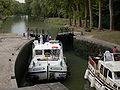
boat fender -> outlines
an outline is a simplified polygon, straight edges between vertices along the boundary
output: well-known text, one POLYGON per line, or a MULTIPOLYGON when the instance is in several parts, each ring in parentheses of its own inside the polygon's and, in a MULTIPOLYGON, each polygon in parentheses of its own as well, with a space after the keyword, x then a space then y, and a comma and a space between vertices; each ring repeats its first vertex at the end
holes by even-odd
POLYGON ((95 82, 95 78, 93 77, 91 78, 91 82, 90 86, 93 87, 94 87, 95 82))
POLYGON ((87 69, 84 76, 84 79, 87 79, 88 77, 89 70, 87 69))
POLYGON ((106 86, 101 86, 101 89, 99 90, 106 90, 105 87, 106 86))

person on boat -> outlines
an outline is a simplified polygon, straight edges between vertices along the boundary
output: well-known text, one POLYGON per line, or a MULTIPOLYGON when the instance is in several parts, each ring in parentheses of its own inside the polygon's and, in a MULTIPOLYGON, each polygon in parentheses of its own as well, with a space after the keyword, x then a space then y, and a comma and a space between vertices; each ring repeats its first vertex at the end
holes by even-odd
POLYGON ((45 44, 46 40, 46 35, 44 34, 42 34, 43 38, 43 41, 45 44))
POLYGON ((50 41, 49 40, 49 35, 46 35, 46 42, 50 41))
POLYGON ((117 50, 116 46, 114 46, 113 51, 113 53, 118 53, 118 48, 117 50))
POLYGON ((105 61, 113 61, 113 59, 111 53, 109 51, 105 51, 104 55, 105 57, 105 61))
POLYGON ((27 37, 29 40, 30 33, 30 29, 28 27, 27 32, 27 37))

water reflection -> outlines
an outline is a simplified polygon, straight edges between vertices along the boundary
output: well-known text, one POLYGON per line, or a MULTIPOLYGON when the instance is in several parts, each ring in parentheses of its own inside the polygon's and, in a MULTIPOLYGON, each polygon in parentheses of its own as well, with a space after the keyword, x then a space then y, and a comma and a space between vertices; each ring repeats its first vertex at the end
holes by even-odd
POLYGON ((26 21, 19 21, 21 22, 13 23, 13 25, 11 27, 11 33, 18 33, 19 34, 26 33, 27 28, 25 22, 26 21))
POLYGON ((39 30, 43 30, 44 28, 44 30, 49 32, 49 35, 53 36, 54 39, 55 35, 57 35, 58 29, 60 26, 61 25, 54 25, 50 23, 49 24, 47 20, 48 19, 44 20, 40 18, 30 18, 27 16, 17 16, 15 17, 16 16, 9 18, 5 21, 3 22, 1 26, 2 26, 0 29, 0 33, 14 33, 21 34, 26 32, 27 28, 29 28, 33 30, 36 30, 36 28, 40 31, 38 32, 42 32, 39 30))
POLYGON ((19 34, 27 32, 26 31, 26 27, 27 29, 25 21, 25 16, 24 18, 22 17, 12 17, 10 18, 9 18, 1 24, 0 33, 15 33, 19 34))

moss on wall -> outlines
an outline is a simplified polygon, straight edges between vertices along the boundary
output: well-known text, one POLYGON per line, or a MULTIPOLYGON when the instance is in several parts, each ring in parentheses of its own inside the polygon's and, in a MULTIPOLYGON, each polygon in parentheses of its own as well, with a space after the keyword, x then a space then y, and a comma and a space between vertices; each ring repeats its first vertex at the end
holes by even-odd
POLYGON ((107 50, 109 50, 111 53, 112 49, 104 46, 100 45, 90 42, 81 40, 76 40, 75 38, 74 43, 74 50, 76 55, 81 56, 81 57, 86 59, 88 56, 94 53, 99 53, 99 52, 103 53, 107 50))

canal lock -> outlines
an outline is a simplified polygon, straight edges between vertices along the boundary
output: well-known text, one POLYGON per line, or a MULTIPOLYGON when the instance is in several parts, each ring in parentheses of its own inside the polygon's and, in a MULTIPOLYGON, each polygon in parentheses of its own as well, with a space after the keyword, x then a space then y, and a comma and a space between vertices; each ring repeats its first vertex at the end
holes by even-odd
MULTIPOLYGON (((28 67, 31 61, 32 57, 32 48, 33 40, 31 40, 31 41, 24 45, 24 46, 19 53, 16 60, 15 65, 15 75, 18 87, 30 86, 36 84, 34 82, 28 81, 30 80, 26 78, 28 78, 27 75, 28 67)), ((58 40, 63 43, 64 51, 69 51, 73 49, 73 34, 69 33, 64 34, 58 35, 57 34, 56 40, 58 40)), ((69 74, 71 73, 69 72, 68 72, 69 74)))
MULTIPOLYGON (((101 49, 101 52, 104 52, 106 50, 110 50, 111 52, 111 49, 107 47, 100 45, 94 43, 81 40, 82 41, 74 39, 73 38, 73 34, 72 36, 66 35, 68 38, 69 36, 69 40, 71 43, 68 44, 68 42, 66 43, 66 40, 67 40, 68 41, 68 39, 64 40, 62 39, 65 39, 65 36, 63 34, 62 35, 58 36, 60 35, 57 36, 57 40, 61 40, 61 41, 63 44, 64 48, 64 52, 68 51, 68 52, 70 51, 71 53, 71 51, 75 53, 75 55, 83 58, 86 60, 88 56, 89 55, 93 53, 98 53, 101 49), (69 46, 70 45, 72 46, 69 46)), ((17 59, 16 58, 15 69, 15 75, 18 87, 21 87, 35 85, 32 83, 27 81, 26 74, 27 76, 28 67, 32 58, 32 46, 33 40, 29 42, 25 45, 24 46, 19 53, 17 59)), ((67 61, 68 63, 70 62, 68 61, 67 61)))

